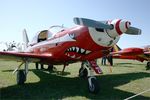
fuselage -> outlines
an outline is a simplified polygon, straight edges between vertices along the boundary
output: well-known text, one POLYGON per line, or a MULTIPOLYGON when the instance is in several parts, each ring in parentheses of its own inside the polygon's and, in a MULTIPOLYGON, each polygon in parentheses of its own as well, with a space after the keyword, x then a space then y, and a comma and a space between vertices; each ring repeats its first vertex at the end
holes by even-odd
POLYGON ((26 50, 26 52, 34 53, 39 54, 45 54, 53 57, 53 61, 48 61, 51 59, 45 59, 41 60, 41 62, 46 63, 53 62, 58 64, 65 63, 69 63, 79 61, 87 60, 91 60, 102 57, 103 56, 108 54, 111 47, 118 42, 119 38, 119 36, 118 36, 114 38, 110 37, 106 32, 106 30, 91 28, 90 28, 83 26, 77 26, 70 29, 67 29, 57 33, 51 38, 49 38, 44 41, 33 44, 35 45, 30 45, 26 50))

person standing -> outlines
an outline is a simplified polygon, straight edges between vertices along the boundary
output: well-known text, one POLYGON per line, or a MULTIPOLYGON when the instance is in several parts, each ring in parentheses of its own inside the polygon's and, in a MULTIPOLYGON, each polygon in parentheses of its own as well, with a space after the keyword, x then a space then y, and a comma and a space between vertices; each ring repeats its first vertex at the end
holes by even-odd
MULTIPOLYGON (((36 69, 40 69, 38 67, 39 63, 35 62, 37 63, 35 63, 36 69)), ((42 63, 41 65, 41 69, 43 70, 44 69, 44 65, 42 63)))
MULTIPOLYGON (((113 66, 113 56, 112 55, 108 55, 107 58, 107 59, 110 64, 110 66, 113 66)), ((111 48, 110 52, 113 52, 113 48, 111 48)))
POLYGON ((106 65, 106 61, 107 57, 105 55, 103 58, 102 56, 101 65, 106 65))

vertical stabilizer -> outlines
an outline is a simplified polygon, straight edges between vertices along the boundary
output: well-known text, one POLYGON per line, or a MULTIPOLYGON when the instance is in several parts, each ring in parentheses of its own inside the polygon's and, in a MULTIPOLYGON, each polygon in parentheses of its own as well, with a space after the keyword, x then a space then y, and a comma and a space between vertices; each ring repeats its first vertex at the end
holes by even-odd
POLYGON ((27 34, 26 29, 24 29, 23 32, 23 41, 25 44, 25 50, 27 48, 29 40, 27 34))

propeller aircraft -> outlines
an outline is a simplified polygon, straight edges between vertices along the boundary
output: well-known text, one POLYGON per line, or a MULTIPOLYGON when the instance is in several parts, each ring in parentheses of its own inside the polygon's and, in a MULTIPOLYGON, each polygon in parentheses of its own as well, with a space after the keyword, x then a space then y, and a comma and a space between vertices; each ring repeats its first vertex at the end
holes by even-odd
POLYGON ((28 67, 29 63, 33 62, 34 63, 57 65, 61 64, 64 65, 64 70, 66 66, 67 65, 71 63, 80 62, 81 62, 81 67, 79 70, 79 76, 83 77, 87 77, 88 81, 88 86, 89 92, 94 93, 98 93, 99 89, 99 85, 95 76, 94 72, 94 70, 96 74, 101 74, 102 72, 100 68, 97 64, 95 59, 100 58, 109 54, 109 50, 119 41, 120 37, 123 33, 133 35, 137 35, 141 34, 141 29, 136 28, 131 26, 131 22, 125 20, 119 19, 110 20, 104 21, 96 21, 91 19, 74 17, 74 23, 78 25, 72 28, 66 28, 59 26, 54 26, 50 27, 50 29, 41 31, 36 34, 31 42, 30 43, 25 29, 23 32, 23 38, 26 45, 26 47, 24 51, 19 52, 10 52, 8 51, 0 52, 0 59, 19 61, 22 63, 13 71, 18 73, 17 74, 17 84, 23 84, 26 80, 28 72, 28 67), (24 63, 24 70, 19 69, 24 63))
POLYGON ((143 62, 143 61, 147 61, 147 65, 146 68, 147 70, 150 69, 150 45, 145 46, 140 48, 141 47, 133 47, 122 49, 118 46, 116 45, 115 44, 113 48, 114 50, 114 51, 110 53, 113 55, 113 58, 123 59, 136 60, 143 62))

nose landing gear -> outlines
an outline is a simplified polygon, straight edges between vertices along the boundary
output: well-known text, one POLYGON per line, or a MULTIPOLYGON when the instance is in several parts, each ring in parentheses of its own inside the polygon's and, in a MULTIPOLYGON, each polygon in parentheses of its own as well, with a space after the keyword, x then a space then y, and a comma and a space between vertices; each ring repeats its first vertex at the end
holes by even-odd
POLYGON ((96 77, 89 77, 88 80, 88 86, 89 92, 96 94, 99 92, 99 85, 97 80, 96 77))
POLYGON ((95 69, 97 69, 98 70, 98 71, 95 72, 99 72, 99 71, 99 68, 96 68, 99 66, 97 65, 95 60, 92 61, 83 61, 81 65, 81 68, 79 70, 79 76, 83 78, 87 78, 88 82, 88 89, 90 93, 98 94, 96 93, 98 93, 100 89, 99 84, 94 74, 95 69), (94 64, 90 63, 93 62, 94 62, 94 64))

